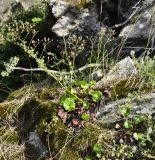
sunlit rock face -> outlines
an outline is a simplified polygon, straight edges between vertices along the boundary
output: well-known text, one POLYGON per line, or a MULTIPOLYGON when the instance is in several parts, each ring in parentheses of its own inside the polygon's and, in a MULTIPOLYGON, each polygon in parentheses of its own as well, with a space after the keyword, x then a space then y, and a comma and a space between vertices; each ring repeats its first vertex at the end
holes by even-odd
MULTIPOLYGON (((144 10, 139 13, 136 13, 130 20, 127 24, 115 30, 116 34, 116 46, 122 42, 123 45, 121 53, 122 53, 123 57, 128 56, 133 49, 134 49, 138 57, 142 53, 147 44, 149 48, 153 48, 154 44, 154 36, 155 27, 154 0, 147 0, 140 2, 137 0, 134 1, 130 0, 125 1, 117 0, 107 0, 103 2, 99 1, 89 2, 89 6, 78 9, 72 4, 63 0, 60 1, 52 0, 49 3, 51 10, 50 12, 54 15, 52 16, 57 19, 55 23, 51 28, 51 31, 59 37, 66 37, 75 33, 75 34, 84 36, 85 35, 90 36, 95 35, 100 32, 101 27, 108 28, 108 29, 116 25, 124 22, 134 13, 136 9, 144 8, 144 10), (149 44, 148 42, 149 38, 149 44)), ((153 49, 148 51, 153 52, 153 49)))
POLYGON ((90 4, 90 6, 86 8, 79 9, 79 10, 75 8, 72 4, 68 3, 69 2, 61 1, 51 0, 49 4, 51 9, 51 11, 54 17, 58 19, 52 28, 52 31, 59 37, 64 37, 76 32, 80 33, 84 32, 89 34, 87 35, 89 35, 99 30, 99 22, 98 20, 99 16, 97 12, 97 6, 94 4, 90 4))
POLYGON ((66 12, 70 5, 70 3, 63 0, 58 1, 56 0, 50 0, 49 6, 50 5, 51 6, 51 10, 53 14, 56 18, 58 18, 64 14, 66 12))

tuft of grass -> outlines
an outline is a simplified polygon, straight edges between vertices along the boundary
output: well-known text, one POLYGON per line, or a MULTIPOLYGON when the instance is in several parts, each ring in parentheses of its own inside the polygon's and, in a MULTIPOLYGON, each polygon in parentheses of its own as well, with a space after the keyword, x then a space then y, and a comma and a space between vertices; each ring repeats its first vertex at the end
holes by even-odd
POLYGON ((20 160, 25 160, 24 152, 24 148, 25 150, 24 144, 19 144, 20 138, 18 136, 18 132, 17 134, 16 128, 9 126, 11 125, 5 124, 0 124, 0 159, 3 160, 15 160, 19 159, 20 160))

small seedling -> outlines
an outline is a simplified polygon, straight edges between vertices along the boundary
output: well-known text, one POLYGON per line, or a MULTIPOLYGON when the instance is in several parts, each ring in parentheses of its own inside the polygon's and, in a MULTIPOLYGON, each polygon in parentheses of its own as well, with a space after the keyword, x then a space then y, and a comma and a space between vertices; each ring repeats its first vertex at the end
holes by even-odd
POLYGON ((90 105, 89 102, 85 101, 83 101, 83 105, 84 109, 87 109, 85 110, 89 109, 90 105))
POLYGON ((128 107, 124 107, 120 109, 122 110, 120 111, 123 116, 126 117, 131 113, 131 109, 128 107))
POLYGON ((82 114, 81 118, 86 121, 88 121, 90 119, 90 115, 86 113, 82 114))
POLYGON ((86 121, 93 120, 95 116, 96 112, 96 107, 99 102, 102 98, 102 92, 94 90, 93 89, 93 88, 96 83, 97 82, 93 81, 88 82, 84 80, 82 81, 77 80, 73 80, 73 82, 71 86, 67 87, 67 88, 63 96, 62 95, 59 102, 60 106, 58 109, 59 116, 65 123, 67 120, 67 125, 70 126, 75 127, 79 126, 80 127, 83 121, 86 121), (76 86, 74 89, 73 86, 76 86))
POLYGON ((144 137, 145 136, 141 133, 136 133, 136 131, 133 135, 133 137, 137 140, 142 140, 144 137))
POLYGON ((102 98, 102 92, 98 91, 94 91, 90 92, 91 97, 92 95, 92 100, 95 102, 99 102, 102 98))
POLYGON ((99 158, 101 158, 102 148, 102 146, 98 143, 97 143, 93 146, 93 150, 96 154, 96 157, 99 158))
POLYGON ((124 122, 124 127, 127 129, 131 129, 133 126, 131 121, 127 120, 124 122))
POLYGON ((89 88, 89 83, 88 83, 84 80, 82 81, 80 81, 81 88, 86 90, 87 89, 89 88))
POLYGON ((136 123, 136 125, 141 123, 143 121, 143 117, 141 116, 137 116, 135 117, 134 117, 133 121, 135 125, 136 123))

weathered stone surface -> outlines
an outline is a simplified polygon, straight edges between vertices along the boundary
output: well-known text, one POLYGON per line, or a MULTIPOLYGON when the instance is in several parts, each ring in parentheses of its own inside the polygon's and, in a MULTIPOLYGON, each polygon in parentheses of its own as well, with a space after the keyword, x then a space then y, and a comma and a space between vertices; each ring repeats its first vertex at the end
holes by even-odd
POLYGON ((99 70, 95 70, 89 77, 89 79, 91 79, 97 81, 101 80, 101 78, 102 78, 104 74, 103 75, 103 70, 101 69, 97 69, 99 70))
POLYGON ((51 11, 55 17, 56 18, 58 18, 64 14, 69 7, 70 6, 69 2, 67 2, 63 0, 58 0, 60 1, 56 0, 50 0, 49 4, 51 8, 51 11))
POLYGON ((63 16, 59 19, 58 20, 54 26, 53 25, 52 30, 55 34, 56 32, 56 35, 60 37, 64 37, 69 35, 71 30, 73 30, 77 25, 77 23, 75 21, 75 17, 71 14, 65 14, 67 15, 63 16))
POLYGON ((100 28, 98 18, 99 16, 97 12, 97 8, 95 4, 91 4, 89 8, 78 10, 73 7, 70 7, 69 9, 69 4, 62 1, 55 3, 52 0, 50 4, 52 9, 52 13, 54 14, 55 18, 59 18, 58 19, 52 28, 52 31, 59 37, 64 37, 74 33, 79 33, 83 34, 92 35, 92 33, 96 33, 100 28), (58 7, 59 9, 59 10, 57 9, 58 7), (60 9, 59 7, 60 5, 60 9))
POLYGON ((36 156, 40 158, 44 158, 48 156, 47 155, 48 152, 45 146, 41 140, 39 136, 36 131, 31 132, 29 133, 28 142, 27 140, 28 145, 30 145, 34 147, 34 150, 31 152, 36 152, 36 156))
POLYGON ((97 87, 99 87, 100 89, 100 87, 105 85, 108 84, 112 84, 110 83, 115 84, 113 83, 118 82, 124 79, 126 79, 130 77, 130 78, 135 76, 138 72, 135 66, 133 60, 129 57, 127 57, 125 58, 119 62, 111 69, 107 75, 102 78, 98 83, 97 81, 97 87))
POLYGON ((135 98, 134 100, 130 100, 126 98, 121 99, 103 106, 101 104, 100 108, 101 108, 99 112, 97 114, 97 118, 99 122, 105 125, 110 125, 118 122, 122 120, 123 120, 122 115, 121 117, 120 109, 123 105, 128 104, 131 106, 131 117, 134 117, 136 115, 150 115, 155 118, 155 93, 149 93, 144 95, 143 95, 139 98, 135 98))
POLYGON ((62 0, 61 1, 51 0, 50 3, 52 10, 53 15, 58 19, 52 27, 52 31, 59 37, 65 37, 75 33, 79 35, 84 35, 93 36, 100 31, 102 25, 105 29, 105 25, 108 28, 122 23, 126 21, 130 16, 133 17, 126 24, 121 27, 116 29, 116 35, 118 35, 115 42, 116 46, 122 42, 122 46, 121 48, 120 55, 125 57, 130 54, 131 50, 135 50, 136 55, 138 56, 144 52, 142 51, 154 51, 153 46, 154 46, 155 18, 154 13, 155 11, 154 6, 155 0, 147 0, 141 1, 137 0, 133 1, 131 0, 123 1, 119 0, 117 1, 111 0, 107 0, 101 3, 101 1, 95 1, 95 3, 89 3, 88 7, 78 10, 71 4, 62 0), (131 16, 135 13, 137 13, 133 16, 131 16))

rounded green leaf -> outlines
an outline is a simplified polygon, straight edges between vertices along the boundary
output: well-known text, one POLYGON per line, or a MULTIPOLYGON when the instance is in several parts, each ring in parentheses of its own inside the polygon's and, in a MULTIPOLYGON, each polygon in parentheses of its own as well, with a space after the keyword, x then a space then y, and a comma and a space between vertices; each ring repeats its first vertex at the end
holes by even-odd
POLYGON ((77 100, 76 92, 77 94, 76 90, 71 87, 68 87, 66 90, 66 95, 71 98, 75 100, 77 100))
POLYGON ((93 150, 96 154, 101 154, 102 150, 102 146, 98 143, 96 143, 95 145, 94 143, 93 150))
POLYGON ((135 124, 138 124, 142 122, 143 121, 143 117, 139 115, 135 117, 134 118, 133 120, 135 124))
POLYGON ((42 21, 42 18, 37 17, 33 17, 35 18, 32 18, 32 22, 34 23, 38 23, 42 21))
POLYGON ((83 105, 84 109, 89 109, 90 105, 89 102, 85 101, 83 101, 83 105))
POLYGON ((63 105, 64 101, 65 101, 66 97, 67 96, 63 95, 61 96, 59 101, 60 105, 63 105))
POLYGON ((94 87, 96 85, 96 81, 94 80, 93 80, 89 82, 90 86, 90 87, 94 87))
POLYGON ((120 111, 123 116, 126 117, 130 114, 131 110, 129 107, 125 107, 121 108, 121 111, 120 111))
POLYGON ((66 89, 66 94, 76 94, 77 93, 75 89, 74 90, 71 86, 66 89))
POLYGON ((133 127, 132 122, 127 120, 127 121, 124 122, 124 127, 128 129, 132 128, 133 127))
POLYGON ((71 88, 70 90, 71 94, 76 94, 77 93, 75 89, 71 88))
POLYGON ((85 113, 81 115, 81 118, 86 121, 88 121, 90 119, 90 115, 86 113, 85 113))
POLYGON ((101 158, 101 154, 99 153, 97 153, 96 156, 97 158, 101 158))
POLYGON ((99 102, 102 98, 102 92, 100 91, 94 91, 90 93, 94 102, 99 102))
POLYGON ((140 140, 143 139, 144 135, 141 133, 136 133, 136 131, 133 135, 133 136, 136 140, 140 140))
POLYGON ((63 108, 64 106, 65 110, 70 111, 75 109, 75 102, 73 98, 66 98, 63 103, 63 108))
POLYGON ((73 83, 74 85, 79 86, 80 85, 80 81, 78 80, 74 80, 73 83))
POLYGON ((88 83, 84 80, 82 81, 80 81, 81 88, 86 89, 90 88, 89 87, 89 83, 88 83))

